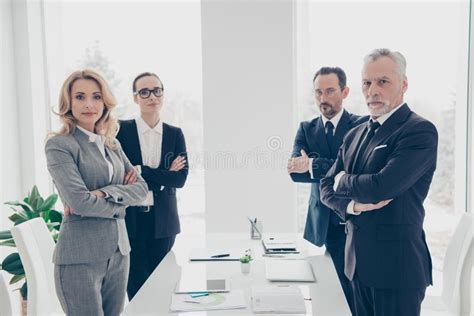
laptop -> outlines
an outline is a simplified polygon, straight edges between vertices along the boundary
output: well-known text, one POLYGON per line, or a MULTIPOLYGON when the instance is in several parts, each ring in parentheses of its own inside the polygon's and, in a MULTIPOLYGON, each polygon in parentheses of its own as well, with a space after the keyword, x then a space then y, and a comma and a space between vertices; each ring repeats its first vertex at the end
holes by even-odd
POLYGON ((299 251, 297 250, 295 242, 291 240, 279 238, 277 237, 267 237, 263 239, 262 238, 262 243, 264 250, 266 254, 299 254, 299 251))

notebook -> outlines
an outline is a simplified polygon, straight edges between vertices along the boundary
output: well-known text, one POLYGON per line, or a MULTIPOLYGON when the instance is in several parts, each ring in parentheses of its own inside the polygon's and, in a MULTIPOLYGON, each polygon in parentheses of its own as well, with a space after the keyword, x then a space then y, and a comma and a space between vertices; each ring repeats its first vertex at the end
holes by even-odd
POLYGON ((241 290, 236 290, 226 293, 211 293, 208 295, 193 299, 188 294, 172 294, 170 309, 173 312, 202 311, 213 310, 219 310, 242 309, 246 308, 246 303, 243 291, 241 290))
POLYGON ((269 287, 252 287, 251 304, 253 313, 273 313, 296 314, 306 314, 306 310, 304 298, 299 288, 294 286, 276 287, 267 286, 269 287))
POLYGON ((266 278, 271 281, 284 282, 315 282, 315 279, 311 265, 308 261, 304 260, 287 260, 269 259, 265 261, 265 270, 266 278))

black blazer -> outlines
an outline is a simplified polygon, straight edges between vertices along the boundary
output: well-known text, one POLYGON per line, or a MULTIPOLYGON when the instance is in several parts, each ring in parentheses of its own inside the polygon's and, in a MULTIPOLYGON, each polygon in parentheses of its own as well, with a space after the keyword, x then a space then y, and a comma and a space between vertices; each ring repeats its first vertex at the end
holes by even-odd
MULTIPOLYGON (((154 202, 154 206, 152 210, 155 214, 154 237, 159 238, 169 237, 180 233, 180 224, 178 215, 176 193, 176 188, 182 188, 186 181, 189 167, 184 136, 180 128, 163 123, 163 134, 161 158, 159 168, 153 168, 143 165, 137 127, 135 120, 120 121, 120 128, 117 138, 120 142, 123 150, 133 165, 140 165, 142 172, 141 174, 151 191, 153 191, 154 202), (179 155, 186 157, 186 167, 177 172, 169 171, 172 162, 179 155), (165 187, 162 192, 160 190, 161 185, 165 187)), ((137 212, 133 207, 128 207, 125 218, 128 232, 130 238, 135 238, 139 229, 137 226, 136 216, 137 212)))
POLYGON ((348 133, 340 150, 336 162, 325 177, 321 181, 321 200, 348 221, 348 238, 352 237, 355 246, 356 262, 356 271, 362 283, 372 287, 388 289, 413 288, 423 288, 432 283, 431 258, 425 239, 423 224, 425 213, 423 202, 427 195, 436 166, 438 134, 435 125, 411 111, 405 103, 377 130, 360 162, 354 165, 355 153, 368 125, 360 125, 348 133), (363 203, 374 203, 387 199, 394 199, 388 205, 378 210, 364 212, 360 215, 350 215, 346 213, 347 206, 351 200, 363 203), (333 190, 334 178, 342 169, 347 173, 341 177, 336 191, 333 190))
POLYGON ((300 126, 296 135, 293 148, 292 157, 296 157, 301 156, 300 151, 303 148, 310 158, 314 158, 312 167, 314 179, 311 179, 310 172, 302 173, 291 173, 290 176, 294 182, 299 182, 312 183, 311 192, 304 234, 304 238, 315 245, 320 246, 325 244, 328 228, 330 221, 330 209, 320 202, 319 180, 325 175, 336 159, 338 150, 342 143, 345 135, 352 128, 368 120, 368 116, 361 117, 344 111, 337 126, 334 137, 333 148, 329 147, 326 137, 325 127, 320 116, 310 121, 301 122, 300 126))

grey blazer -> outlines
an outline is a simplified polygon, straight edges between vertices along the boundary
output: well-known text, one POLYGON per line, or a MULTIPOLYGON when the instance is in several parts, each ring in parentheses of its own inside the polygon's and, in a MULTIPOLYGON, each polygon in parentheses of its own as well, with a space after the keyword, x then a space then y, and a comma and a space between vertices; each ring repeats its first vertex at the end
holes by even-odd
POLYGON ((107 260, 114 254, 118 247, 123 255, 129 254, 130 248, 124 220, 126 206, 137 204, 145 199, 148 189, 146 184, 142 177, 138 176, 137 182, 129 185, 123 185, 124 175, 133 167, 123 152, 117 140, 117 149, 113 150, 105 148, 107 158, 113 164, 113 176, 110 182, 108 167, 96 144, 89 141, 89 137, 77 128, 73 128, 72 132, 68 135, 57 135, 50 138, 46 143, 45 149, 48 169, 58 190, 63 203, 69 206, 74 210, 74 214, 64 218, 52 260, 56 264, 70 264, 89 263, 107 260), (98 198, 89 192, 99 189, 107 194, 108 198, 98 198))

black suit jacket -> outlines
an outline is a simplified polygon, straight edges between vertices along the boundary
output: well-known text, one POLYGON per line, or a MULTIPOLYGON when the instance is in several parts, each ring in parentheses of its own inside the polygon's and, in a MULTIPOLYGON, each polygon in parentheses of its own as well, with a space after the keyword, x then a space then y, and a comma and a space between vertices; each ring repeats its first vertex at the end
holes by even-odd
POLYGON ((368 125, 363 124, 348 133, 340 150, 336 162, 325 177, 321 181, 321 200, 348 221, 347 227, 355 245, 356 263, 356 271, 362 284, 373 287, 389 289, 412 288, 422 288, 432 284, 431 265, 431 258, 425 239, 423 224, 425 213, 423 202, 427 195, 436 165, 438 136, 435 125, 411 111, 408 105, 404 104, 386 120, 373 137, 359 163, 355 167, 354 160, 356 151, 368 125), (359 215, 350 215, 346 214, 347 206, 351 200, 363 203, 374 203, 387 199, 394 199, 388 205, 380 209, 363 213, 359 215), (334 178, 341 170, 347 172, 341 178, 336 191, 333 190, 334 178))
POLYGON ((345 135, 352 128, 368 120, 368 116, 361 117, 350 113, 344 110, 336 129, 333 144, 333 148, 330 148, 327 142, 325 128, 321 116, 309 121, 301 122, 300 126, 296 135, 293 148, 292 157, 296 157, 301 156, 300 151, 303 148, 310 158, 314 158, 312 167, 314 179, 311 179, 310 172, 302 173, 290 173, 291 179, 295 182, 299 182, 312 183, 307 216, 304 234, 304 238, 315 245, 320 246, 325 244, 330 218, 330 210, 320 200, 319 181, 327 172, 334 162, 345 135))
MULTIPOLYGON (((151 211, 155 212, 154 238, 160 238, 169 237, 180 233, 180 224, 178 215, 176 193, 176 188, 182 188, 186 182, 189 166, 187 160, 187 154, 184 136, 180 128, 163 123, 163 134, 161 158, 159 168, 153 168, 143 165, 140 145, 137 128, 135 120, 120 121, 120 128, 117 138, 120 142, 125 153, 133 165, 140 165, 142 172, 141 174, 147 184, 149 189, 153 191, 154 205, 151 211), (178 171, 169 171, 172 162, 178 155, 186 157, 186 167, 178 171), (166 187, 161 191, 161 186, 166 187)), ((136 216, 137 212, 133 207, 128 207, 125 218, 128 232, 130 238, 136 238, 141 231, 137 224, 136 216)))

